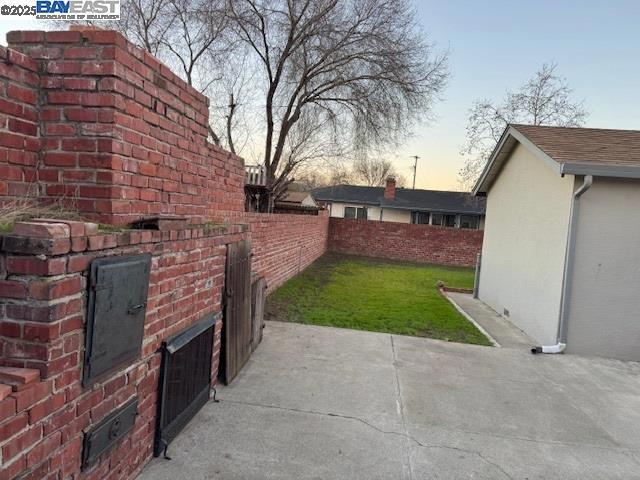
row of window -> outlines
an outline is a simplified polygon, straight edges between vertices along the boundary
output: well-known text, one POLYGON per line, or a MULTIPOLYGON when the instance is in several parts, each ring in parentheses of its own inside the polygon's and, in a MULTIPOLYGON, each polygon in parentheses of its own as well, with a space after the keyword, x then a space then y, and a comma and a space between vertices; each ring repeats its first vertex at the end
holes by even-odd
POLYGON ((480 216, 460 214, 462 215, 423 212, 412 212, 412 223, 417 224, 427 224, 441 226, 471 229, 479 229, 480 216))
POLYGON ((362 219, 367 219, 367 209, 364 207, 352 207, 348 206, 344 208, 344 218, 348 218, 355 219, 353 218, 362 219))
MULTIPOLYGON (((452 214, 448 214, 425 212, 412 212, 411 219, 411 223, 416 224, 427 224, 454 228, 475 229, 479 228, 480 219, 478 215, 452 214)), ((367 207, 344 206, 344 218, 351 219, 367 219, 367 207)))

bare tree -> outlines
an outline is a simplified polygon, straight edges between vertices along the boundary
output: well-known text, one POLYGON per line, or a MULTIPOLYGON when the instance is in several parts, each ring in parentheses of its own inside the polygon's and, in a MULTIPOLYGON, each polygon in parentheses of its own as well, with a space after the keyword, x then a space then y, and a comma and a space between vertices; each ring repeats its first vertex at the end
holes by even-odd
POLYGON ((163 43, 168 31, 172 27, 174 19, 174 12, 170 5, 170 0, 128 0, 122 2, 120 19, 99 25, 108 28, 114 29, 123 33, 132 41, 157 56, 160 52, 160 48, 163 43))
POLYGON ((397 183, 400 176, 390 161, 385 159, 370 158, 366 157, 361 157, 354 162, 353 167, 353 171, 357 182, 369 186, 384 186, 388 177, 395 177, 397 183))
POLYGON ((309 189, 328 186, 341 185, 360 185, 377 187, 384 186, 388 177, 394 177, 397 187, 404 187, 406 183, 406 178, 398 172, 390 161, 363 157, 351 163, 345 162, 324 162, 320 168, 314 163, 305 165, 297 172, 295 180, 296 184, 301 185, 309 189))
POLYGON ((227 40, 223 38, 228 22, 225 12, 226 3, 222 0, 168 0, 170 14, 173 18, 172 26, 161 40, 161 47, 171 54, 167 56, 177 64, 188 84, 195 86, 204 92, 218 77, 220 57, 227 52, 227 40))
POLYGON ((301 185, 304 189, 311 190, 315 188, 339 185, 347 185, 356 183, 352 169, 344 162, 321 162, 321 167, 316 164, 308 164, 301 166, 296 175, 295 182, 297 185, 301 185))
POLYGON ((466 131, 466 141, 461 153, 466 156, 464 167, 459 172, 459 180, 462 187, 467 190, 471 188, 481 173, 487 161, 504 130, 509 123, 515 123, 575 127, 582 125, 588 114, 583 101, 577 101, 572 98, 573 91, 564 78, 556 74, 557 65, 553 63, 545 63, 516 93, 508 92, 502 103, 485 100, 476 101, 470 111, 466 131))
POLYGON ((237 35, 252 51, 256 62, 261 66, 259 83, 263 86, 264 124, 264 149, 261 162, 265 165, 272 199, 278 195, 298 166, 322 155, 335 155, 348 144, 356 142, 371 145, 396 141, 404 135, 409 124, 429 112, 432 103, 444 87, 448 75, 446 54, 435 54, 432 45, 427 44, 415 25, 413 12, 406 0, 240 0, 229 2, 229 10, 237 35))

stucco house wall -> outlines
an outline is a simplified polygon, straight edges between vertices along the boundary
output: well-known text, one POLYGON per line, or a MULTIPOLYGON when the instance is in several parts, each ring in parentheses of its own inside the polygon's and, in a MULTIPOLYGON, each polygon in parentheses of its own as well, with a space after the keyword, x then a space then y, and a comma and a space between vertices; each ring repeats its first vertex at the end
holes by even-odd
POLYGON ((568 352, 619 358, 629 360, 640 360, 640 213, 640 181, 595 177, 592 187, 581 197, 577 223, 574 263, 569 304, 567 348, 568 352))
POLYGON ((573 176, 560 177, 552 168, 528 151, 525 147, 518 144, 488 193, 479 292, 479 298, 499 313, 504 314, 516 325, 542 344, 554 344, 556 339, 567 234, 571 202, 574 185, 573 176))
POLYGON ((330 204, 329 202, 329 209, 330 217, 341 218, 345 217, 344 216, 344 204, 335 202, 331 202, 330 204))
POLYGON ((405 210, 386 208, 382 208, 382 221, 401 223, 411 223, 411 211, 405 210))
POLYGON ((381 208, 376 206, 367 206, 368 212, 368 219, 371 220, 379 221, 381 217, 380 218, 381 212, 381 208))

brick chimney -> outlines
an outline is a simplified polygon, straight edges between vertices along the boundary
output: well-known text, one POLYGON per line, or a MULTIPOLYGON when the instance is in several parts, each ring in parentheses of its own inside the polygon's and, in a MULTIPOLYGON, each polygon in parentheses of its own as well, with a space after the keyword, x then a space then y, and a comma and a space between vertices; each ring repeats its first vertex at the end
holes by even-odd
POLYGON ((384 198, 388 200, 395 200, 396 188, 396 181, 394 177, 389 177, 386 179, 386 183, 384 191, 384 198))

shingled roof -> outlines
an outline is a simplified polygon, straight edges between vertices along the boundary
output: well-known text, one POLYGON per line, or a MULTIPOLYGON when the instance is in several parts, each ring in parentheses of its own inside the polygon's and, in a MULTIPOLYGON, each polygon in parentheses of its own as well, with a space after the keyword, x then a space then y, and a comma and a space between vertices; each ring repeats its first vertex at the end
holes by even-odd
POLYGON ((447 191, 396 188, 394 200, 384 199, 384 187, 372 187, 348 185, 338 185, 329 187, 314 189, 312 193, 315 199, 319 201, 349 203, 417 211, 424 211, 448 213, 478 214, 483 215, 485 211, 485 199, 478 197, 474 197, 468 193, 447 191))
POLYGON ((473 190, 475 194, 487 191, 499 173, 502 166, 518 143, 530 148, 536 155, 546 161, 560 174, 589 175, 632 178, 640 178, 640 130, 622 130, 566 127, 538 126, 513 124, 507 126, 484 171, 473 190))
POLYGON ((520 125, 511 125, 522 133, 537 146, 553 159, 560 163, 591 163, 617 165, 640 165, 640 130, 623 130, 542 126, 520 125))

